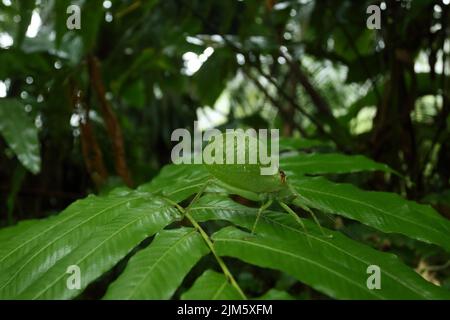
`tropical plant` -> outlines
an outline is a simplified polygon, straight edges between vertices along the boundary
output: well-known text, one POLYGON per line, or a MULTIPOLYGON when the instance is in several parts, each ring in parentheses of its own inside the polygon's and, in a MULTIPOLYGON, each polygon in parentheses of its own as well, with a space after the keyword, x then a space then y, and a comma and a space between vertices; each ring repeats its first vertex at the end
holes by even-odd
POLYGON ((257 299, 448 299, 450 290, 450 95, 450 6, 447 0, 393 1, 363 0, 213 0, 142 1, 138 0, 0 0, 0 299, 70 299, 257 299), (295 199, 269 203, 256 196, 263 186, 246 174, 245 190, 224 185, 227 175, 213 175, 201 165, 171 165, 172 131, 185 127, 193 134, 210 127, 222 130, 231 128, 280 129, 281 166, 295 199), (381 30, 367 29, 367 9, 371 4, 380 7, 381 30), (69 5, 80 7, 81 29, 68 29, 69 5), (381 289, 370 289, 371 273, 375 265, 381 273, 381 289), (193 124, 200 119, 201 129, 193 124), (75 275, 80 274, 79 289, 75 275))
MULTIPOLYGON (((225 189, 209 184, 212 178, 202 165, 168 165, 152 181, 133 190, 119 188, 103 196, 91 196, 73 203, 59 215, 38 221, 26 221, 0 231, 1 250, 0 297, 12 299, 62 299, 78 297, 86 287, 104 274, 117 273, 117 277, 107 287, 104 299, 169 299, 177 292, 181 298, 210 299, 235 299, 256 298, 243 291, 224 258, 233 257, 247 264, 280 271, 330 297, 344 299, 450 299, 450 292, 428 282, 394 255, 381 252, 348 237, 339 231, 325 230, 331 237, 325 236, 310 219, 300 218, 306 228, 302 228, 292 216, 281 213, 279 207, 274 206, 263 213, 254 233, 250 233, 259 209, 232 199, 225 189), (195 271, 200 274, 191 288, 179 291, 184 279, 204 256, 212 256, 217 263, 210 262, 195 271), (375 265, 381 269, 382 287, 378 290, 371 290, 367 285, 367 267, 375 265), (67 268, 74 265, 80 268, 81 287, 72 291, 67 285, 68 277, 67 268), (199 192, 206 187, 202 197, 199 192)), ((408 201, 395 194, 361 190, 349 184, 336 184, 323 177, 306 176, 318 172, 330 174, 351 171, 380 170, 391 172, 389 168, 366 158, 316 153, 312 156, 300 154, 282 158, 281 167, 285 165, 289 181, 301 196, 297 201, 320 212, 332 213, 357 221, 386 233, 396 233, 450 250, 450 222, 439 216, 431 207, 408 201)))

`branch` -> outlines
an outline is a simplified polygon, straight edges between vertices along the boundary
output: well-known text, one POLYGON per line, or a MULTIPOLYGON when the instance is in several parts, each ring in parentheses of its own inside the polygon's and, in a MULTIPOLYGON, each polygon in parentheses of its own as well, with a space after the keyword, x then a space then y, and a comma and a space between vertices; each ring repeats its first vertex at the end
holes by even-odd
POLYGON ((108 175, 103 159, 103 155, 96 138, 89 118, 89 110, 83 108, 83 100, 80 92, 74 81, 72 79, 69 83, 69 91, 70 99, 73 111, 77 113, 80 117, 80 136, 83 158, 89 174, 98 191, 106 180, 108 175))
POLYGON ((242 68, 245 74, 257 87, 266 97, 279 112, 284 121, 290 123, 296 127, 305 138, 309 137, 308 136, 306 132, 299 126, 295 125, 295 124, 291 115, 287 114, 285 110, 279 101, 278 101, 271 95, 269 93, 265 87, 257 80, 255 76, 253 76, 249 70, 245 68, 242 68))
POLYGON ((125 158, 125 150, 121 128, 115 113, 106 98, 106 93, 101 74, 100 63, 96 57, 92 55, 88 55, 88 62, 91 84, 97 95, 100 105, 100 109, 102 113, 110 139, 111 139, 114 154, 115 166, 116 172, 123 180, 127 186, 132 187, 133 183, 125 158))
POLYGON ((370 81, 371 81, 374 92, 377 99, 377 104, 380 104, 381 100, 381 95, 378 88, 377 84, 367 65, 357 47, 350 34, 345 27, 340 21, 338 24, 339 28, 340 27, 350 46, 356 55, 360 63, 363 70, 370 81))
POLYGON ((294 98, 287 94, 275 80, 268 74, 257 64, 250 59, 248 54, 240 49, 231 41, 224 35, 219 32, 216 27, 212 24, 200 14, 196 12, 194 8, 186 3, 186 1, 182 1, 182 4, 190 10, 194 16, 198 17, 204 24, 218 35, 219 35, 226 45, 232 50, 236 53, 239 53, 243 55, 250 66, 254 67, 257 71, 273 85, 274 85, 278 92, 285 100, 291 104, 315 126, 319 132, 334 142, 339 149, 344 150, 346 149, 345 143, 341 143, 337 137, 333 134, 327 132, 322 124, 315 118, 306 112, 302 107, 298 105, 294 98))
POLYGON ((323 114, 327 116, 333 116, 330 108, 328 104, 325 100, 314 87, 307 76, 303 71, 300 66, 300 62, 296 63, 291 59, 283 52, 280 49, 280 54, 288 63, 291 67, 291 69, 298 80, 310 97, 312 101, 319 111, 323 114))

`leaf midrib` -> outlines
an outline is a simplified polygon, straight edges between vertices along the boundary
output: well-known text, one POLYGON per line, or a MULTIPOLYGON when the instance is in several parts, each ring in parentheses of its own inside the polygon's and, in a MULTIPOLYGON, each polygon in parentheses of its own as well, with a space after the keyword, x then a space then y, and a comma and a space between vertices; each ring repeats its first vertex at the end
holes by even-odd
MULTIPOLYGON (((278 225, 282 227, 315 239, 317 241, 319 241, 325 245, 330 246, 350 257, 356 260, 365 264, 370 264, 370 262, 365 261, 357 256, 353 255, 339 247, 329 242, 325 241, 319 237, 314 236, 316 235, 309 234, 303 231, 281 223, 268 217, 264 215, 261 215, 261 219, 262 218, 278 225)), ((405 283, 393 275, 389 272, 383 271, 389 277, 396 282, 402 285, 409 290, 422 297, 421 291, 417 291, 409 286, 405 283)), ((224 207, 217 206, 215 207, 201 206, 203 207, 194 207, 190 210, 206 209, 210 210, 220 208, 218 209, 240 212, 244 211, 244 209, 237 209, 235 208, 231 209, 224 207)))
POLYGON ((214 294, 212 298, 212 300, 216 300, 218 296, 222 293, 228 281, 225 279, 218 289, 214 294))
POLYGON ((141 197, 137 197, 130 199, 128 199, 112 206, 106 208, 93 215, 87 219, 76 225, 70 229, 65 232, 55 239, 53 239, 43 247, 37 251, 11 276, 7 282, 0 287, 0 289, 2 289, 6 287, 24 268, 37 256, 44 250, 66 235, 73 231, 73 230, 86 223, 103 213, 108 210, 117 206, 123 205, 125 203, 139 199, 143 198, 143 196, 139 196, 141 197))
MULTIPOLYGON (((370 204, 364 202, 341 196, 335 194, 322 191, 319 191, 315 189, 311 189, 303 187, 296 187, 313 193, 317 193, 331 197, 333 197, 351 202, 368 207, 385 214, 391 217, 399 219, 417 226, 425 228, 431 231, 434 233, 439 232, 437 233, 442 234, 443 233, 438 230, 434 229, 430 227, 426 224, 420 224, 408 219, 407 219, 403 216, 397 216, 374 206, 370 204)), ((400 231, 399 231, 393 231, 405 234, 407 233, 400 231)), ((434 219, 435 221, 435 218, 431 217, 429 217, 434 219)))
MULTIPOLYGON (((117 230, 105 239, 99 244, 91 250, 88 253, 75 263, 72 264, 78 265, 80 264, 95 251, 105 243, 128 227, 129 225, 133 224, 142 219, 146 218, 146 216, 142 215, 131 221, 124 226, 117 230)), ((63 272, 61 276, 60 276, 43 290, 40 291, 37 295, 32 298, 33 300, 36 299, 50 288, 63 277, 67 274, 63 272)), ((166 206, 166 208, 173 208, 170 206, 166 206)))
MULTIPOLYGON (((0 262, 4 261, 7 258, 12 254, 19 250, 26 245, 37 238, 45 234, 56 227, 70 219, 76 217, 80 214, 86 211, 80 210, 71 215, 68 215, 66 219, 63 219, 52 225, 48 228, 43 230, 42 232, 37 234, 33 237, 24 242, 19 246, 14 249, 6 255, 1 259, 0 258, 0 262)), ((103 210, 108 210, 115 207, 116 206, 122 205, 125 201, 123 202, 122 202, 106 208, 103 210)), ((126 200, 129 201, 133 201, 140 198, 144 198, 142 196, 126 200)), ((98 212, 101 213, 103 212, 98 212)))
MULTIPOLYGON (((243 240, 239 239, 222 239, 218 238, 220 239, 215 239, 215 241, 232 242, 242 243, 251 245, 282 254, 293 257, 293 258, 306 261, 323 269, 330 273, 332 273, 341 278, 348 281, 348 282, 352 283, 356 286, 363 289, 364 292, 366 288, 350 278, 346 278, 345 275, 339 273, 332 269, 326 267, 309 259, 294 254, 290 252, 279 249, 274 248, 261 244, 243 240)), ((385 299, 384 297, 379 295, 373 291, 369 291, 367 292, 381 299, 385 299)))
MULTIPOLYGON (((178 189, 167 194, 167 196, 170 196, 174 194, 178 193, 187 189, 195 188, 196 187, 201 186, 205 183, 203 182, 199 184, 198 184, 191 185, 178 189)), ((160 191, 163 189, 159 190, 160 191)))
POLYGON ((175 242, 174 241, 173 245, 168 248, 155 262, 145 274, 141 281, 135 286, 128 297, 128 299, 132 298, 141 284, 145 282, 147 278, 163 258, 168 255, 169 252, 178 245, 181 241, 190 236, 194 233, 198 232, 195 229, 191 231, 184 235, 175 242))

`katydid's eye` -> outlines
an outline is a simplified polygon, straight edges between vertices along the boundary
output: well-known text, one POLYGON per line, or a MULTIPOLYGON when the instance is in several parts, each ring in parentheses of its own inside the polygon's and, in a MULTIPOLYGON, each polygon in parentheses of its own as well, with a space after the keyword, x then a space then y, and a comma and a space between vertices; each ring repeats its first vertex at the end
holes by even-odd
POLYGON ((279 170, 280 177, 281 183, 284 183, 282 184, 286 183, 286 174, 283 172, 285 171, 279 170))

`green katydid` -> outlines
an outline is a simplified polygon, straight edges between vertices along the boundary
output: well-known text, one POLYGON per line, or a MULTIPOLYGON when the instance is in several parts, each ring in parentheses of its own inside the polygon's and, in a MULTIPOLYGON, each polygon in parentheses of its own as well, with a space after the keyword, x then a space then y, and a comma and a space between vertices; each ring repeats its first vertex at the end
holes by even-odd
MULTIPOLYGON (((226 133, 213 137, 212 141, 205 147, 203 155, 205 160, 205 153, 210 156, 210 162, 204 164, 206 168, 215 179, 215 183, 229 191, 243 196, 251 200, 262 202, 262 204, 258 211, 256 219, 251 232, 254 233, 261 214, 275 201, 300 224, 302 228, 306 230, 302 221, 298 216, 286 203, 290 203, 295 200, 301 198, 297 191, 288 183, 285 173, 277 168, 273 174, 269 175, 261 175, 261 169, 262 165, 259 157, 255 158, 251 151, 257 154, 264 148, 266 153, 268 151, 264 142, 248 134, 241 131, 235 131, 226 133), (240 156, 242 161, 237 163, 236 159, 240 156), (256 150, 251 150, 250 146, 256 147, 256 150), (235 160, 233 164, 227 158, 235 160), (230 158, 230 152, 234 153, 230 158), (253 161, 249 161, 253 155, 253 161)), ((310 214, 324 235, 325 235, 315 214, 307 207, 298 202, 295 203, 310 214)), ((199 192, 204 192, 204 188, 199 192)))
MULTIPOLYGON (((207 170, 215 179, 206 181, 201 187, 186 209, 169 199, 165 199, 176 206, 183 216, 187 218, 198 231, 205 241, 216 259, 224 274, 245 300, 246 296, 221 258, 215 251, 215 248, 208 235, 189 213, 190 209, 201 196, 212 181, 216 184, 232 193, 241 195, 251 200, 258 201, 262 203, 252 228, 252 233, 255 232, 261 214, 275 201, 300 224, 306 233, 305 225, 300 218, 286 203, 302 197, 294 189, 287 181, 284 172, 277 168, 273 174, 261 175, 262 164, 258 156, 255 162, 251 161, 251 146, 256 147, 257 151, 253 150, 257 155, 265 146, 263 142, 252 136, 240 131, 236 131, 214 136, 212 141, 204 148, 202 157, 207 170), (240 155, 242 162, 236 161, 231 163, 226 160, 231 155, 238 160, 240 155)), ((307 207, 299 203, 295 204, 310 213, 324 235, 325 234, 313 212, 307 207)))

